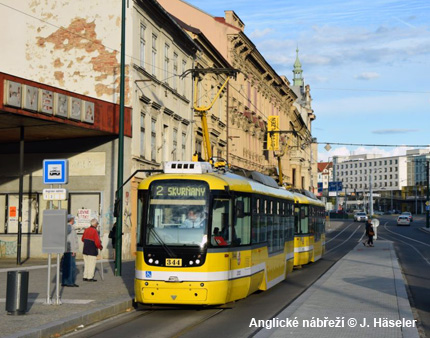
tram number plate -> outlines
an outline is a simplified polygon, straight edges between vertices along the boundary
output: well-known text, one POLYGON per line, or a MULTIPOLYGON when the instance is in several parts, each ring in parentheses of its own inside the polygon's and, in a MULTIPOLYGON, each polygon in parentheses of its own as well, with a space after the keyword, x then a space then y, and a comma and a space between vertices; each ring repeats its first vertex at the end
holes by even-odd
POLYGON ((166 266, 182 266, 182 259, 166 259, 166 266))

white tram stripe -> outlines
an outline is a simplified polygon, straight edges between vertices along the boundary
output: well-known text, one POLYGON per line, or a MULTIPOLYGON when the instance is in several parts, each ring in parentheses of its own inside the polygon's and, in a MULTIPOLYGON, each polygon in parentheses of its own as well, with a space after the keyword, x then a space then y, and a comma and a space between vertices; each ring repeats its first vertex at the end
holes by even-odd
POLYGON ((314 246, 312 245, 310 246, 306 246, 294 248, 294 252, 297 253, 308 252, 313 250, 314 248, 314 246))
MULTIPOLYGON (((253 266, 239 269, 211 272, 194 272, 172 271, 152 271, 150 270, 146 271, 135 269, 135 275, 136 279, 144 280, 165 281, 175 280, 179 282, 190 281, 198 281, 196 282, 205 281, 207 282, 212 281, 218 281, 229 280, 239 278, 248 277, 262 271, 266 271, 266 261, 253 266), (177 278, 170 278, 175 277, 177 278)), ((271 281, 266 281, 267 286, 270 287, 278 283, 284 279, 285 273, 271 281)), ((291 252, 286 254, 286 261, 290 260, 294 258, 294 253, 291 252)), ((286 269, 286 263, 285 265, 285 271, 286 269)), ((266 277, 267 273, 265 273, 266 277)))

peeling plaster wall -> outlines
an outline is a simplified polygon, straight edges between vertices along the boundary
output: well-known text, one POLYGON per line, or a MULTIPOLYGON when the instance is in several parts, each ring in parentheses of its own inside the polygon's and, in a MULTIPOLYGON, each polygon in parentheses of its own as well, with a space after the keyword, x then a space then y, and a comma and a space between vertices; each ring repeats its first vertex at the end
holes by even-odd
MULTIPOLYGON (((92 1, 79 0, 69 1, 45 0, 4 0, 5 5, 0 12, 0 30, 9 34, 0 34, 0 41, 4 48, 0 56, 1 70, 10 74, 72 91, 89 96, 115 103, 119 102, 119 94, 121 19, 121 2, 116 0, 92 1)), ((130 104, 130 95, 128 79, 126 77, 126 104, 130 104)), ((129 74, 126 67, 126 76, 129 74)))

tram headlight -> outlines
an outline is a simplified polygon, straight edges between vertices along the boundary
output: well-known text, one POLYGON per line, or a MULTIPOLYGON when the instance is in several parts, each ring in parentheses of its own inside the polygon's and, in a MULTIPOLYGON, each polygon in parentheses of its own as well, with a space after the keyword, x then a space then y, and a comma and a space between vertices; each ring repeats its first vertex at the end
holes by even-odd
POLYGON ((200 264, 200 260, 198 258, 195 262, 196 264, 200 264))
POLYGON ((156 259, 154 263, 157 265, 159 264, 159 261, 157 260, 156 259))
POLYGON ((189 261, 189 265, 193 265, 195 263, 193 261, 189 261))
POLYGON ((147 261, 151 264, 152 264, 154 260, 151 258, 147 261))

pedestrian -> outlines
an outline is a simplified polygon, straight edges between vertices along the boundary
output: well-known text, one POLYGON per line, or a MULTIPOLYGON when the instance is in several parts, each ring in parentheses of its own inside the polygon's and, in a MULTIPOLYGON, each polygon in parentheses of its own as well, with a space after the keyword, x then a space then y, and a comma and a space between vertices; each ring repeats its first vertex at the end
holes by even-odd
POLYGON ((103 249, 97 230, 99 223, 95 218, 90 221, 90 227, 86 228, 83 234, 82 239, 84 243, 83 251, 84 263, 84 269, 83 280, 86 281, 94 282, 98 281, 94 277, 95 270, 98 251, 103 249))
POLYGON ((115 261, 116 255, 115 257, 116 249, 115 245, 116 243, 116 224, 117 224, 116 221, 113 225, 113 226, 109 233, 109 236, 108 236, 111 240, 113 251, 113 257, 115 261))
POLYGON ((374 246, 373 243, 374 230, 372 222, 369 218, 368 221, 367 220, 366 225, 365 232, 368 237, 368 240, 363 242, 363 245, 366 246, 372 247, 374 246))
POLYGON ((62 287, 80 287, 75 283, 76 279, 76 253, 79 249, 79 243, 75 227, 75 217, 70 214, 66 217, 68 222, 66 226, 67 235, 66 250, 63 256, 62 263, 62 287))

